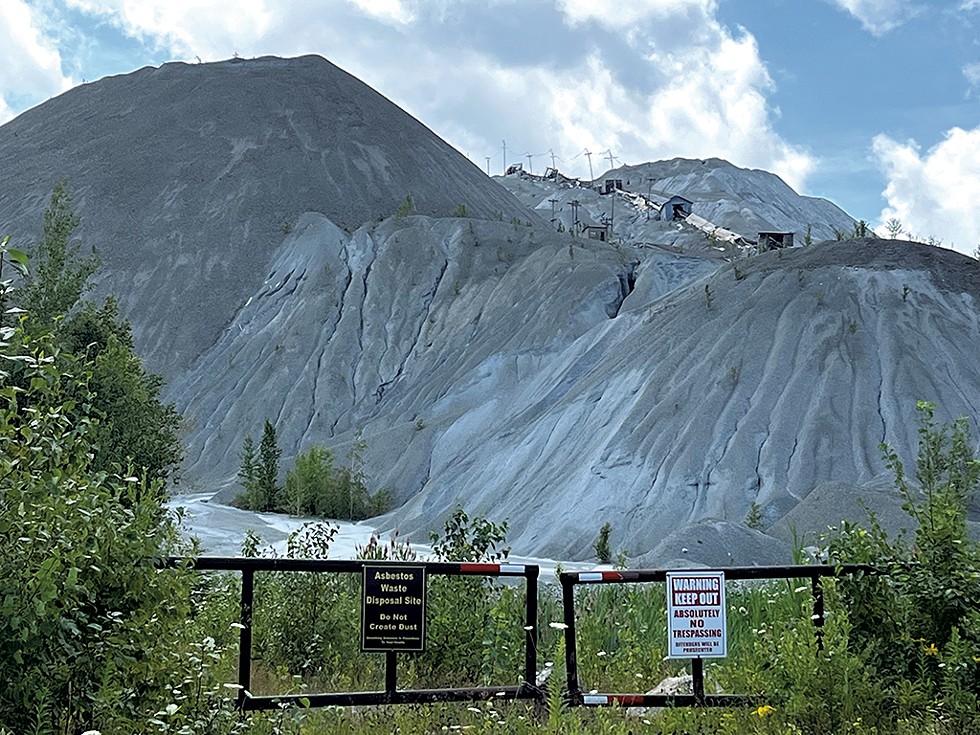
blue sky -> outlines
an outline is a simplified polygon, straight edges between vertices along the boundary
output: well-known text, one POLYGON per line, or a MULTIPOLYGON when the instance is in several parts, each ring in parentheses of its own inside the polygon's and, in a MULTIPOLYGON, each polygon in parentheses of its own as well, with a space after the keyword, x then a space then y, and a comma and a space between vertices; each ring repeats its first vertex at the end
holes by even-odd
POLYGON ((674 157, 723 157, 738 165, 775 171, 800 192, 828 198, 884 231, 883 222, 897 217, 914 236, 937 238, 963 252, 973 252, 980 239, 980 0, 469 0, 193 0, 0 0, 0 122, 81 82, 173 60, 210 61, 238 56, 320 54, 357 76, 412 113, 483 168, 499 174, 506 140, 509 162, 521 161, 543 171, 553 151, 562 171, 588 176, 588 149, 597 176, 609 151, 623 164, 674 157))

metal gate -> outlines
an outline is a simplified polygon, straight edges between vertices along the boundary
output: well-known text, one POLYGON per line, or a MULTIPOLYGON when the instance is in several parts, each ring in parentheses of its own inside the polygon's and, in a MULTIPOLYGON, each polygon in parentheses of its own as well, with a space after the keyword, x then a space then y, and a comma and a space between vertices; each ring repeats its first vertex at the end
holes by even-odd
MULTIPOLYGON (((173 556, 167 560, 167 566, 207 571, 236 571, 241 573, 240 630, 237 706, 243 710, 267 710, 291 706, 314 707, 393 704, 411 704, 450 701, 540 699, 540 692, 535 686, 538 629, 537 586, 539 569, 537 565, 451 562, 411 562, 411 566, 424 568, 429 575, 461 576, 524 577, 526 583, 525 624, 525 648, 523 680, 519 685, 436 689, 397 689, 397 652, 385 652, 385 689, 380 691, 312 693, 296 695, 253 696, 250 691, 251 677, 254 583, 256 572, 362 573, 364 566, 382 566, 387 563, 370 560, 327 560, 275 558, 217 557, 182 558, 173 556)), ((391 562, 392 567, 405 566, 400 562, 391 562)))

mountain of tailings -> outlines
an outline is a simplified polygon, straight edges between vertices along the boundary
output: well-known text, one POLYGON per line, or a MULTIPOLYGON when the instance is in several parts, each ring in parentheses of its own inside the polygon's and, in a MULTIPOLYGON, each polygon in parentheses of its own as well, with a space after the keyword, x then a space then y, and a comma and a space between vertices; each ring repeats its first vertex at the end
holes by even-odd
POLYGON ((371 88, 318 56, 289 59, 265 58, 192 65, 175 62, 83 85, 26 112, 0 128, 0 231, 23 243, 40 231, 41 214, 56 180, 67 177, 74 189, 82 224, 78 233, 83 244, 97 246, 103 265, 97 291, 116 293, 133 327, 137 345, 151 369, 172 377, 212 344, 245 300, 261 287, 279 245, 303 212, 319 212, 347 231, 393 214, 410 195, 417 213, 445 217, 461 206, 476 216, 529 220, 535 216, 429 129, 371 88))
POLYGON ((191 423, 186 477, 193 485, 239 491, 235 481, 243 438, 260 430, 265 417, 274 417, 285 462, 317 442, 336 448, 341 457, 353 441, 366 441, 365 468, 375 485, 392 489, 397 508, 376 524, 419 539, 440 528, 458 502, 472 513, 510 523, 509 539, 519 553, 586 560, 602 523, 612 523, 614 544, 642 564, 700 563, 714 565, 788 562, 795 533, 809 538, 844 519, 865 520, 859 499, 866 501, 890 530, 907 524, 878 447, 885 441, 910 463, 918 445, 916 401, 933 401, 940 421, 966 414, 976 426, 980 391, 980 263, 952 252, 906 241, 857 240, 778 250, 726 263, 658 248, 637 248, 500 222, 418 217, 392 218, 348 236, 323 218, 308 216, 287 239, 267 281, 197 364, 174 381, 168 393, 191 423))

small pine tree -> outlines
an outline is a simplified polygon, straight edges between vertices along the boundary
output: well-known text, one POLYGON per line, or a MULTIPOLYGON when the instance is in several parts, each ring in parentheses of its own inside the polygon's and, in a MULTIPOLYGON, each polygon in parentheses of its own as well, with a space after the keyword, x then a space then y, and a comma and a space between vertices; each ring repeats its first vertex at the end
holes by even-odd
POLYGON ((246 434, 240 456, 240 468, 238 474, 239 481, 245 491, 243 495, 236 499, 236 505, 246 508, 253 508, 259 503, 257 488, 258 467, 257 456, 253 437, 246 434))
POLYGON ((257 510, 270 511, 283 509, 282 489, 279 483, 279 475, 281 450, 278 446, 275 427, 267 418, 264 424, 263 435, 259 448, 259 459, 256 475, 256 483, 260 506, 257 510))
POLYGON ((751 529, 761 530, 764 525, 764 518, 761 506, 757 502, 752 501, 744 521, 746 526, 751 529))
POLYGON ((609 541, 611 530, 611 523, 607 521, 603 524, 593 545, 595 556, 599 563, 608 564, 612 563, 612 550, 609 541))

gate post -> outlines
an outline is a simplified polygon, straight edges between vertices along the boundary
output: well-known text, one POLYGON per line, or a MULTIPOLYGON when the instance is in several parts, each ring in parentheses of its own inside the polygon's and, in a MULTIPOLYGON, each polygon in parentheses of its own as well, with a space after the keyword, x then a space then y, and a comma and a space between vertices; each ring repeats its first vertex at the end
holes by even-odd
POLYGON ((242 567, 242 580, 240 614, 241 622, 239 652, 239 684, 241 688, 238 693, 237 705, 240 709, 250 694, 251 652, 254 591, 254 569, 246 567, 242 567))

